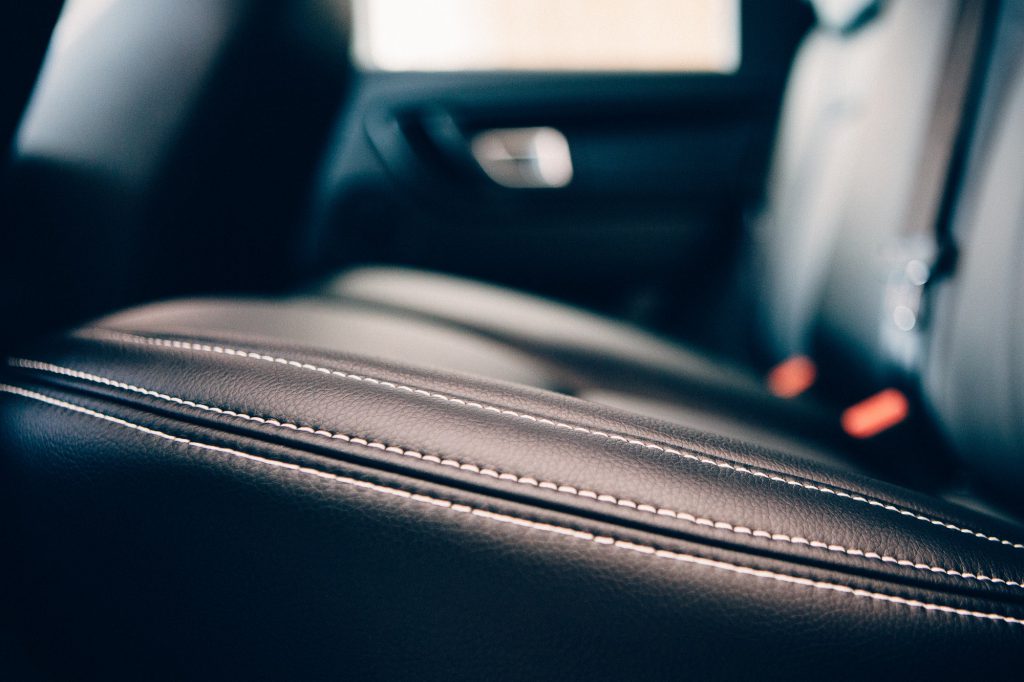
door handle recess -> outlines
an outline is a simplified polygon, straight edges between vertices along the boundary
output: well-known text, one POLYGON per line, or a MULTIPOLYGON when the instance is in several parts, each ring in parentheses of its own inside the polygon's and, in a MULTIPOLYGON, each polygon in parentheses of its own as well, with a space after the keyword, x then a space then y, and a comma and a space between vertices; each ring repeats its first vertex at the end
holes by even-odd
POLYGON ((550 127, 488 129, 473 136, 470 143, 472 156, 490 179, 503 187, 520 189, 529 188, 559 188, 568 185, 573 176, 573 168, 569 146, 565 136, 557 129, 550 127))

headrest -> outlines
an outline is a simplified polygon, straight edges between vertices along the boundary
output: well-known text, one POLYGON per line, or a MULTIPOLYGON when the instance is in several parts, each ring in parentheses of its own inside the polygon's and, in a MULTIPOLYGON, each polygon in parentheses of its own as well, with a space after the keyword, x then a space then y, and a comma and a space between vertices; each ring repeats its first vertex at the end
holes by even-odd
POLYGON ((810 0, 816 15, 819 26, 841 33, 852 33, 868 23, 876 16, 883 0, 810 0))

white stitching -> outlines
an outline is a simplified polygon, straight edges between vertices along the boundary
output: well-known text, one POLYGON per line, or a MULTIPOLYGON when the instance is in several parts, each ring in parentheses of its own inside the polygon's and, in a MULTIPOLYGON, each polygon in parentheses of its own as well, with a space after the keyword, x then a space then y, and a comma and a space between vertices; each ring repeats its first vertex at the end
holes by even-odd
POLYGON ((214 345, 150 337, 109 330, 94 330, 93 332, 128 342, 227 355, 270 362, 377 385, 383 387, 417 394, 464 406, 608 439, 678 456, 690 461, 785 484, 814 492, 831 495, 882 509, 937 526, 1016 549, 1024 549, 1024 545, 926 516, 883 501, 813 483, 793 479, 774 473, 714 459, 613 433, 603 432, 477 402, 469 401, 443 394, 362 375, 353 374, 279 357, 214 345))
POLYGON ((807 538, 746 527, 644 503, 572 486, 482 467, 438 455, 426 454, 399 446, 271 417, 255 416, 223 407, 212 406, 82 371, 39 361, 21 358, 11 358, 8 362, 12 366, 60 375, 115 388, 184 406, 283 429, 308 433, 325 438, 339 440, 364 447, 413 458, 441 466, 446 466, 488 477, 572 495, 660 516, 670 517, 695 525, 728 531, 735 534, 804 546, 967 580, 996 584, 1024 589, 1022 582, 931 565, 921 562, 807 538))
POLYGON ((663 549, 572 528, 489 511, 444 499, 353 478, 287 462, 261 457, 229 448, 207 444, 176 436, 78 405, 15 386, 0 383, 0 391, 30 399, 95 418, 165 440, 210 452, 217 452, 265 466, 274 467, 352 487, 407 500, 500 523, 512 525, 532 531, 551 534, 658 558, 707 567, 736 574, 843 594, 913 608, 1014 625, 1024 625, 1024 619, 996 613, 988 613, 927 602, 852 587, 848 585, 815 580, 663 549))

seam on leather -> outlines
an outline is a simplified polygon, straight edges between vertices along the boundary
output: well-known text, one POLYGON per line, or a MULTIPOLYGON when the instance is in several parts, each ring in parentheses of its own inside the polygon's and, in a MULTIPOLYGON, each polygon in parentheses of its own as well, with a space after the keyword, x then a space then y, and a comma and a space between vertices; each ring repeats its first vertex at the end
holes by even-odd
POLYGON ((158 399, 163 401, 285 430, 303 432, 329 439, 340 440, 354 445, 387 452, 496 479, 554 491, 659 516, 666 516, 694 525, 728 531, 734 534, 808 547, 965 580, 1024 589, 1022 582, 972 572, 931 565, 920 561, 886 555, 870 550, 851 548, 838 544, 738 525, 667 508, 568 485, 480 466, 435 454, 429 454, 400 446, 272 417, 256 416, 221 406, 210 405, 67 367, 23 358, 12 358, 8 361, 11 366, 64 376, 158 399))
POLYGON ((1015 625, 1024 625, 1024 619, 997 613, 983 612, 913 599, 857 588, 844 584, 810 579, 713 559, 699 555, 672 551, 579 529, 486 510, 446 499, 329 472, 314 468, 264 457, 225 447, 200 442, 174 435, 111 415, 17 386, 0 383, 0 391, 94 418, 164 440, 209 452, 219 453, 264 466, 278 468, 383 495, 387 495, 449 511, 552 535, 589 542, 601 546, 618 549, 656 558, 701 566, 739 575, 841 594, 910 608, 1015 625))
POLYGON ((767 470, 749 467, 621 435, 570 424, 474 401, 469 401, 441 393, 367 376, 349 373, 281 357, 231 348, 226 346, 151 337, 104 329, 95 329, 94 333, 131 343, 219 354, 268 362, 372 384, 395 390, 417 394, 476 409, 484 410, 511 418, 518 418, 553 427, 591 435, 678 456, 686 460, 792 486, 865 504, 936 526, 1019 550, 1024 550, 1024 543, 1018 543, 925 515, 899 506, 893 503, 830 487, 822 483, 802 481, 767 470))

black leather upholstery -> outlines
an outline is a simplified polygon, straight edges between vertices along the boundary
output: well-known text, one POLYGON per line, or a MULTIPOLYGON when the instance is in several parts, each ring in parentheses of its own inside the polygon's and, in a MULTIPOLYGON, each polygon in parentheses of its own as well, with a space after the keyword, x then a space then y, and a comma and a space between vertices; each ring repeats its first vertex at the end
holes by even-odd
MULTIPOLYGON (((256 321, 242 334, 191 329, 186 334, 153 336, 160 310, 114 317, 13 360, 0 397, 0 430, 8 451, 3 474, 15 516, 42 530, 24 537, 32 569, 29 596, 49 640, 62 643, 63 663, 91 674, 140 674, 162 676, 225 674, 300 677, 352 674, 457 678, 668 675, 790 677, 796 674, 848 677, 1000 672, 1016 660, 1024 637, 1024 528, 871 479, 563 396, 512 384, 323 352, 254 336, 256 321)), ((290 306, 292 324, 324 325, 328 314, 290 306)))
POLYGON ((171 302, 119 313, 118 322, 156 334, 221 332, 251 334, 319 349, 368 356, 440 370, 465 373, 554 391, 660 418, 710 434, 729 436, 846 467, 864 465, 862 448, 841 432, 836 412, 811 401, 784 400, 771 395, 754 373, 716 362, 637 328, 558 303, 464 279, 420 271, 366 268, 350 271, 333 282, 337 292, 275 300, 216 300, 171 302), (839 460, 832 452, 837 449, 856 455, 839 460), (361 283, 366 284, 366 297, 360 297, 361 283))
MULTIPOLYGON (((769 397, 751 371, 723 366, 631 328, 530 297, 421 273, 365 270, 335 282, 332 296, 174 301, 128 310, 47 342, 33 343, 8 360, 0 379, 0 492, 18 577, 12 582, 39 654, 59 678, 584 678, 1019 678, 1024 632, 1024 525, 985 509, 980 497, 956 502, 873 475, 849 443, 829 439, 830 413, 769 397)), ((1001 463, 1020 449, 1020 296, 1012 293, 1020 277, 1019 125, 992 113, 991 137, 969 166, 968 201, 957 209, 962 269, 940 287, 924 397, 967 463, 980 443, 990 476, 1017 470, 1001 463), (998 305, 980 306, 993 286, 1012 294, 998 305), (992 354, 964 354, 992 337, 1000 343, 992 354)), ((910 467, 935 454, 919 440, 913 449, 886 451, 910 467)), ((1007 88, 1005 111, 1020 115, 1020 84, 1007 88)), ((828 30, 847 36, 854 29, 844 21, 828 30)))

